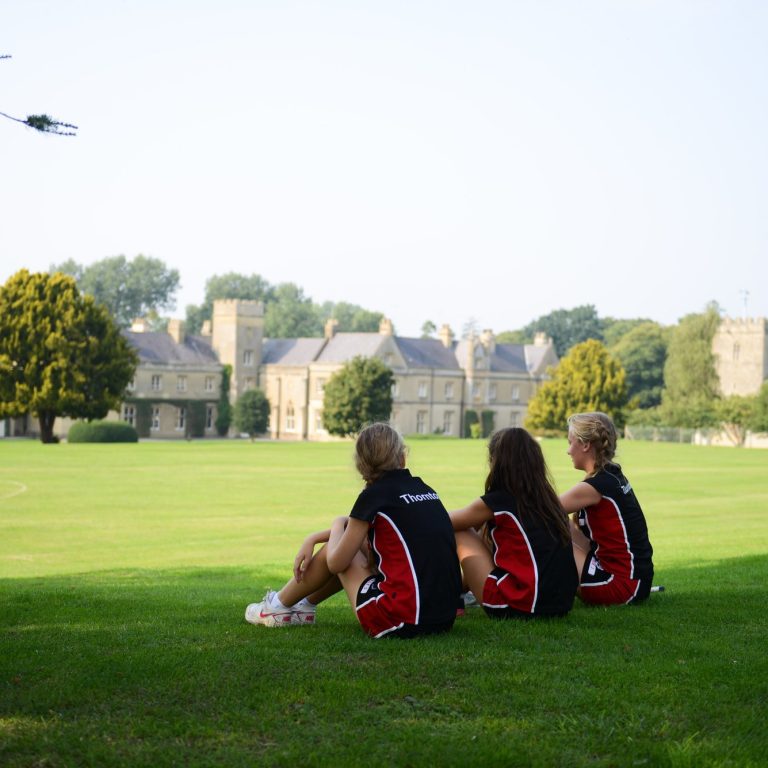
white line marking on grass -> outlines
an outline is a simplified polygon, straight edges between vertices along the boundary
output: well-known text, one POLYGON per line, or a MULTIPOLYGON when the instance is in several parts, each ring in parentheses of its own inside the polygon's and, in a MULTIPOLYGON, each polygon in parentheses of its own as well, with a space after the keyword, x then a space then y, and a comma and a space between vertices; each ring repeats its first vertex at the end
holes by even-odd
POLYGON ((25 484, 15 481, 4 480, 0 482, 0 487, 7 485, 15 486, 15 488, 5 492, 0 492, 0 500, 8 499, 26 492, 28 488, 25 484))

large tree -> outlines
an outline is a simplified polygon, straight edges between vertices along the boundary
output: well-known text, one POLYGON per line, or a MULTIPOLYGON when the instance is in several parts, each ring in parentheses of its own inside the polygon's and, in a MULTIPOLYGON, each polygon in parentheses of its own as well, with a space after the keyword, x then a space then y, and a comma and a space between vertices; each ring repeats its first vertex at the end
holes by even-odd
POLYGON ((81 294, 74 279, 63 274, 31 273, 21 269, 0 288, 0 415, 19 415, 30 411, 39 419, 41 439, 46 443, 54 441, 53 429, 56 416, 91 419, 104 417, 109 410, 117 407, 137 365, 136 355, 105 308, 90 297, 81 294))
POLYGON ((602 341, 603 337, 601 322, 593 305, 584 305, 569 309, 559 309, 542 316, 525 326, 522 330, 522 334, 527 341, 532 341, 536 332, 544 332, 552 339, 558 356, 562 357, 571 347, 588 339, 594 339, 602 341))
POLYGON ((323 424, 330 434, 344 436, 355 434, 366 424, 377 421, 385 421, 390 418, 392 407, 392 386, 394 379, 392 372, 380 359, 357 356, 348 362, 328 380, 324 392, 323 424))
POLYGON ((85 267, 72 260, 51 267, 51 272, 61 272, 75 278, 81 290, 106 307, 121 327, 128 327, 133 319, 152 315, 175 306, 175 294, 178 289, 180 279, 178 270, 168 268, 160 259, 139 255, 128 261, 124 255, 103 259, 85 267))
POLYGON ((323 327, 315 306, 310 298, 304 296, 303 289, 293 283, 283 283, 275 286, 273 300, 266 304, 264 327, 264 335, 270 338, 290 338, 323 336, 323 327))
POLYGON ((619 426, 623 425, 623 410, 627 402, 625 373, 619 362, 611 356, 605 346, 599 341, 593 339, 580 343, 573 347, 552 372, 552 378, 541 386, 529 403, 526 426, 535 431, 565 432, 568 417, 575 412, 602 411, 610 415, 619 426))
POLYGON ((340 332, 378 332, 382 318, 384 317, 383 313, 365 309, 358 305, 346 302, 325 302, 318 306, 319 319, 323 326, 328 319, 335 319, 337 323, 336 330, 340 332))
POLYGON ((664 379, 664 366, 666 358, 668 335, 660 325, 652 321, 647 321, 634 326, 617 341, 609 350, 620 362, 626 373, 627 392, 631 407, 645 409, 660 405, 664 379))
POLYGON ((703 313, 686 315, 671 332, 664 370, 664 391, 662 397, 662 408, 665 419, 670 426, 691 427, 709 426, 717 422, 715 410, 719 394, 719 385, 712 345, 713 339, 720 322, 720 316, 715 306, 711 306, 703 313))
POLYGON ((235 427, 239 432, 247 434, 253 439, 255 435, 265 433, 269 423, 270 405, 266 396, 260 389, 251 389, 241 394, 235 404, 233 422, 235 427))

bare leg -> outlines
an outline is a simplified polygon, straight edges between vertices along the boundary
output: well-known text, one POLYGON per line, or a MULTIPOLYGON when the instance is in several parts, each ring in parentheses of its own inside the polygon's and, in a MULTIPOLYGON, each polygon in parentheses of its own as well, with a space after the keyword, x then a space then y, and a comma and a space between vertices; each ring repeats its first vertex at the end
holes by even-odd
POLYGON ((481 536, 473 529, 462 531, 456 531, 456 537, 457 553, 460 561, 464 580, 477 599, 481 604, 485 582, 493 567, 493 562, 490 551, 481 536))
POLYGON ((580 582, 586 560, 589 554, 591 546, 589 539, 581 532, 576 521, 572 518, 570 524, 571 531, 573 552, 578 575, 580 582))
POLYGON ((305 571, 301 582, 297 582, 295 578, 291 578, 278 593, 278 598, 283 605, 288 606, 294 605, 305 597, 318 598, 310 600, 315 604, 335 593, 341 589, 341 585, 337 577, 328 570, 326 548, 325 545, 314 554, 305 571))
POLYGON ((356 609, 357 595, 359 588, 365 579, 375 574, 369 563, 367 555, 361 551, 357 552, 351 563, 343 572, 337 575, 346 592, 350 603, 353 609, 356 609))

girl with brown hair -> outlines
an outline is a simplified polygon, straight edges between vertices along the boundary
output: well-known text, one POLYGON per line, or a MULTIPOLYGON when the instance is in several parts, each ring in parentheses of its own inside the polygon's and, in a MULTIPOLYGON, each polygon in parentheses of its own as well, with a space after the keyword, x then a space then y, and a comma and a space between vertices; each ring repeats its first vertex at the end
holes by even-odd
POLYGON ((525 429, 509 428, 495 432, 489 440, 489 472, 485 485, 485 494, 464 508, 450 513, 465 582, 491 618, 503 619, 563 616, 572 608, 578 582, 567 518, 554 491, 540 445, 525 429), (484 528, 484 536, 477 531, 484 528))

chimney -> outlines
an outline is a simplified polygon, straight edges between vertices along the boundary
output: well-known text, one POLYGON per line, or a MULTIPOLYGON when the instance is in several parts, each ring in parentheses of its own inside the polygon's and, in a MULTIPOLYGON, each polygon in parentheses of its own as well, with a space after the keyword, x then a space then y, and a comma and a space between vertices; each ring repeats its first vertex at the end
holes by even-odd
POLYGON ((332 339, 335 335, 338 324, 338 320, 333 318, 329 318, 326 322, 324 328, 324 338, 328 340, 332 339))
POLYGON ((169 334, 177 344, 183 344, 185 339, 185 331, 184 322, 178 319, 170 319, 168 323, 168 332, 169 334))
POLYGON ((393 336, 393 325, 391 319, 387 318, 383 318, 380 322, 379 333, 380 335, 393 336))
POLYGON ((202 327, 200 331, 201 335, 210 337, 212 334, 212 328, 211 321, 212 320, 208 319, 203 322, 202 327))
POLYGON ((482 345, 490 355, 495 353, 495 337, 491 329, 484 329, 480 337, 480 341, 482 345))
POLYGON ((448 324, 443 324, 441 327, 438 335, 439 339, 446 348, 451 348, 453 342, 454 336, 453 332, 448 324))
POLYGON ((549 346, 552 342, 551 338, 544 332, 540 331, 535 333, 534 338, 534 346, 539 347, 549 346))
POLYGON ((150 328, 149 321, 145 318, 135 318, 132 322, 130 330, 131 332, 140 333, 144 333, 149 332, 150 328))

